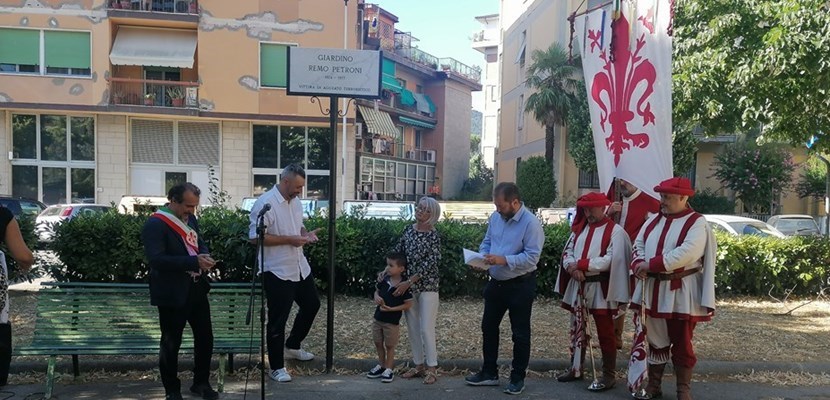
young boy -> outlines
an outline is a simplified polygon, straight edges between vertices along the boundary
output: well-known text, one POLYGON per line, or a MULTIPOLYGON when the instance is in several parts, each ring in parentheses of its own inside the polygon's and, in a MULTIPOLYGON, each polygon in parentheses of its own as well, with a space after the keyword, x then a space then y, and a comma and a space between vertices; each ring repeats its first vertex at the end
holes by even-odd
POLYGON ((399 339, 399 323, 403 312, 411 307, 413 299, 412 293, 408 290, 402 295, 394 297, 393 293, 402 280, 402 276, 406 268, 406 257, 401 253, 391 252, 386 257, 387 266, 386 273, 381 282, 377 283, 374 299, 377 305, 372 326, 373 338, 378 355, 379 363, 365 375, 371 379, 381 378, 381 382, 388 383, 394 380, 394 352, 399 339))

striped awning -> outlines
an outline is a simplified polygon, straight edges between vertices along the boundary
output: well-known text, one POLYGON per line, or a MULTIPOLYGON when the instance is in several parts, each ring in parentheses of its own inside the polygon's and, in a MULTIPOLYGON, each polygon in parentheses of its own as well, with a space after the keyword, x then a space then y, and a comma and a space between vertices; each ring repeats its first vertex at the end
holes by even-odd
POLYGON ((422 128, 430 129, 434 129, 436 125, 428 122, 421 121, 416 119, 410 118, 403 116, 399 116, 399 119, 401 122, 411 126, 422 128))
POLYGON ((388 113, 364 106, 358 104, 358 109, 367 127, 369 133, 392 137, 396 137, 399 132, 388 113))

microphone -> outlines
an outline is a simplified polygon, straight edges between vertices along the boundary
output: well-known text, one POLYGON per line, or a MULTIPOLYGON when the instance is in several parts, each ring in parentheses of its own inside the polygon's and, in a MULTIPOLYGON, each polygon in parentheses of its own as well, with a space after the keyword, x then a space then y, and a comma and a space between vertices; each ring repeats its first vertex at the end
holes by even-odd
POLYGON ((265 203, 259 213, 257 217, 258 218, 262 218, 266 212, 268 212, 272 207, 270 203, 265 203))

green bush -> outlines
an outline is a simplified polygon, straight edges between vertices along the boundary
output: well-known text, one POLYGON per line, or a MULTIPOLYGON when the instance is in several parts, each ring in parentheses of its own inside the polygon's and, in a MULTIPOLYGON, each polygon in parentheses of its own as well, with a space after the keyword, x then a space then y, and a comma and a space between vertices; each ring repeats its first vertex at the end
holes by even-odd
POLYGON ((550 207, 553 202, 556 198, 556 181, 553 175, 552 165, 542 157, 536 156, 523 161, 518 165, 516 183, 520 190, 522 199, 527 207, 535 210, 536 208, 550 207))
POLYGON ((735 203, 724 196, 719 195, 709 189, 704 189, 690 198, 689 203, 692 208, 696 211, 703 214, 733 214, 735 210, 735 203))
MULTIPOLYGON (((792 288, 795 295, 813 295, 822 284, 827 284, 830 261, 830 241, 824 238, 804 237, 781 239, 746 236, 738 237, 717 233, 719 243, 716 282, 718 295, 744 295, 765 296, 769 293, 780 294, 792 288)), ((144 281, 147 272, 139 233, 147 216, 124 215, 111 212, 72 220, 58 226, 53 248, 65 266, 50 266, 50 272, 59 281, 133 282, 144 281)), ((412 221, 367 219, 342 216, 337 219, 336 277, 335 286, 337 293, 362 296, 371 293, 377 274, 384 266, 384 256, 397 242, 404 229, 412 221)), ((225 261, 214 276, 221 281, 238 282, 249 281, 255 268, 254 247, 248 244, 248 213, 215 207, 205 209, 201 215, 202 236, 216 259, 225 261)), ((445 297, 466 296, 479 296, 487 278, 486 274, 474 270, 462 263, 462 248, 477 249, 486 231, 485 224, 466 224, 455 221, 443 221, 436 225, 442 240, 441 281, 441 295, 445 297)), ((570 233, 568 225, 562 224, 544 226, 546 240, 539 264, 538 292, 542 296, 552 296, 564 245, 570 233)), ((328 273, 327 218, 313 217, 305 222, 308 229, 320 228, 320 242, 304 247, 319 289, 328 290, 328 273)))

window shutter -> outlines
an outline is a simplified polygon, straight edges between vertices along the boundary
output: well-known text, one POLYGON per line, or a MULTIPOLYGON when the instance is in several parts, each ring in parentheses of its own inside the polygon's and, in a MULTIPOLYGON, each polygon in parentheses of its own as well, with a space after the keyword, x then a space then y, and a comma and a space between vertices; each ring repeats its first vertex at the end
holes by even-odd
POLYGON ((213 123, 179 122, 178 129, 178 146, 179 152, 178 163, 189 165, 202 165, 219 166, 219 124, 213 123))
POLYGON ((287 87, 287 46, 274 44, 261 43, 260 54, 260 82, 261 86, 272 87, 287 87))
POLYGON ((173 151, 173 121, 151 120, 144 120, 134 119, 132 122, 132 161, 138 163, 174 164, 173 151))
POLYGON ((22 29, 14 29, 0 28, 0 63, 7 64, 32 65, 39 65, 39 53, 40 31, 36 30, 22 29))
POLYGON ((44 31, 45 49, 45 63, 47 67, 89 69, 90 67, 90 34, 86 32, 50 31, 44 31))

